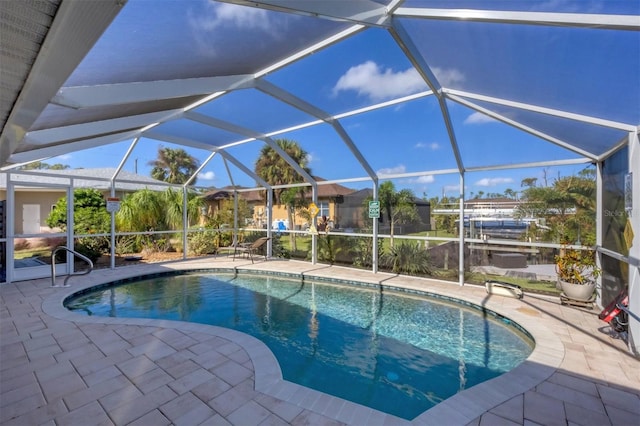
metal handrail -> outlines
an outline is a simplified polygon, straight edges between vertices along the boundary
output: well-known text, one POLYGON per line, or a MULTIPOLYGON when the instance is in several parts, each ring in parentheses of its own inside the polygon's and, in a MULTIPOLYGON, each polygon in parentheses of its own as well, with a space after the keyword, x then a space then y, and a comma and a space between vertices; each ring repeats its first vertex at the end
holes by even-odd
POLYGON ((640 322, 640 317, 634 313, 629 310, 626 306, 620 303, 617 303, 616 306, 619 310, 620 309, 625 312, 631 317, 635 319, 636 321, 640 322))
POLYGON ((52 287, 69 287, 67 282, 71 276, 79 276, 88 274, 92 271, 94 266, 91 260, 85 256, 65 246, 59 246, 55 249, 54 249, 51 255, 52 287), (77 273, 69 274, 65 279, 62 286, 58 286, 55 282, 56 278, 55 267, 55 257, 58 251, 64 250, 70 253, 79 258, 88 264, 89 268, 83 271, 77 273))

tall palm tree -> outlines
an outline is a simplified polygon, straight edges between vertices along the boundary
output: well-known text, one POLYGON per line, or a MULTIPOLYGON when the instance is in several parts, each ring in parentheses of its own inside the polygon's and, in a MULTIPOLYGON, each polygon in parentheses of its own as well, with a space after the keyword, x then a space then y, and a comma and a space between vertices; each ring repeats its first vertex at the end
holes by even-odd
MULTIPOLYGON (((192 156, 187 153, 184 149, 178 148, 176 149, 160 146, 158 150, 158 154, 156 159, 147 163, 152 166, 151 176, 155 179, 175 184, 181 184, 186 182, 195 172, 199 166, 199 162, 192 156)), ((196 178, 191 182, 195 185, 196 178)))
MULTIPOLYGON (((292 167, 269 145, 265 145, 261 150, 260 155, 256 161, 255 166, 255 171, 258 176, 271 185, 284 185, 303 182, 303 177, 292 167)), ((308 153, 300 147, 297 142, 285 139, 276 139, 276 144, 286 153, 304 170, 310 174, 311 172, 307 165, 308 163, 308 153)), ((293 225, 294 209, 295 202, 292 203, 291 190, 283 189, 276 189, 274 192, 274 202, 278 204, 286 204, 289 224, 293 225)), ((294 234, 290 235, 292 247, 295 251, 295 243, 294 234)), ((304 198, 305 190, 302 186, 299 190, 299 196, 304 198)))
POLYGON ((122 232, 140 232, 152 230, 162 230, 166 229, 164 218, 164 210, 165 206, 160 193, 147 189, 143 189, 127 195, 123 199, 119 210, 116 215, 118 230, 122 232))
POLYGON ((392 181, 384 181, 379 188, 379 197, 381 209, 385 212, 390 224, 390 247, 394 248, 394 231, 395 225, 406 223, 419 220, 418 212, 414 200, 414 193, 408 189, 403 189, 397 192, 392 181))
MULTIPOLYGON (((169 229, 181 229, 183 222, 183 192, 172 188, 169 188, 163 192, 162 197, 165 203, 165 220, 169 229)), ((187 192, 187 213, 188 227, 196 224, 200 217, 200 213, 201 209, 204 205, 204 199, 194 192, 187 192)))

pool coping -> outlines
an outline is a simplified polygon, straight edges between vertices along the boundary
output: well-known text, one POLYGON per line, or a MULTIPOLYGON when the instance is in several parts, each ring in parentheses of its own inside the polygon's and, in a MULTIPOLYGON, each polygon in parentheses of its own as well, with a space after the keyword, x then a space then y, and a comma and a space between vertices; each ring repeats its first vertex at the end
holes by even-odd
POLYGON ((326 274, 326 268, 320 267, 301 272, 286 272, 269 270, 266 263, 229 268, 223 267, 196 265, 189 262, 145 266, 144 271, 121 268, 101 277, 94 275, 91 281, 60 289, 43 300, 42 305, 43 312, 57 319, 80 323, 151 326, 208 334, 228 340, 240 346, 246 351, 254 366, 255 390, 276 398, 294 403, 300 407, 344 423, 393 424, 467 424, 493 408, 533 388, 547 379, 558 369, 565 355, 564 346, 558 337, 545 326, 515 310, 504 312, 503 306, 489 299, 479 303, 475 298, 459 292, 460 286, 449 282, 423 278, 371 273, 369 278, 360 276, 355 279, 341 279, 326 274), (216 326, 169 320, 129 318, 89 317, 67 310, 63 304, 68 297, 83 290, 117 281, 149 275, 192 271, 262 273, 344 283, 354 282, 395 287, 410 290, 423 291, 481 306, 515 321, 529 333, 535 342, 534 350, 526 360, 511 371, 462 391, 431 408, 410 421, 349 401, 284 380, 278 361, 265 344, 253 336, 234 330, 216 326), (429 289, 424 286, 431 282, 449 284, 448 288, 429 289), (324 404, 316 404, 322 399, 324 404))

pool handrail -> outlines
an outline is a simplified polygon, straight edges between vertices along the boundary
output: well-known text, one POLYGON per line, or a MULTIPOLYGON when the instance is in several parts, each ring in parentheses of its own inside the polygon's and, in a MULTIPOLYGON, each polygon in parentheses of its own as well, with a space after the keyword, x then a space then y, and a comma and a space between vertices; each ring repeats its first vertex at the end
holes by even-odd
POLYGON ((58 246, 52 251, 51 258, 51 267, 52 287, 69 287, 67 281, 73 276, 79 276, 88 274, 92 271, 94 266, 92 261, 87 257, 65 246, 58 246), (80 272, 72 273, 68 274, 61 286, 56 285, 55 261, 55 257, 58 251, 63 250, 73 254, 74 256, 79 258, 88 264, 89 267, 85 270, 80 272))

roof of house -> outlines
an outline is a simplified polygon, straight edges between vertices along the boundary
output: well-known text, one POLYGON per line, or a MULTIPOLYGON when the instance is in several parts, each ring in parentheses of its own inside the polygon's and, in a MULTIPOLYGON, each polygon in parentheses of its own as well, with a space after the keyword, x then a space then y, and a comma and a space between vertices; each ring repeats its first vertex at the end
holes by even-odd
MULTIPOLYGON (((234 187, 228 186, 222 188, 215 188, 205 193, 202 197, 207 201, 214 201, 224 199, 228 199, 232 198, 234 190, 242 190, 247 188, 239 186, 234 187)), ((251 190, 247 191, 239 192, 239 197, 249 202, 257 202, 264 201, 263 190, 251 190)))
MULTIPOLYGON (((318 184, 318 198, 323 199, 347 195, 356 192, 356 190, 334 183, 330 183, 326 184, 318 184)), ((234 190, 238 190, 247 189, 247 188, 237 186, 237 187, 228 186, 221 188, 213 189, 205 193, 203 196, 204 200, 210 201, 231 198, 234 190)), ((249 202, 255 202, 264 201, 264 190, 239 191, 239 197, 249 202)), ((326 182, 326 179, 318 177, 314 177, 317 182, 326 182)))
MULTIPOLYGON (((108 190, 111 186, 110 180, 116 172, 116 168, 90 168, 86 169, 44 170, 21 170, 11 172, 13 182, 23 182, 29 185, 41 185, 45 187, 49 186, 70 185, 72 180, 74 188, 92 188, 102 190, 108 190)), ((134 191, 144 189, 148 189, 156 191, 163 191, 170 186, 166 183, 152 178, 121 170, 115 182, 115 189, 121 191, 134 191)), ((0 173, 0 188, 7 188, 7 173, 0 173)))

